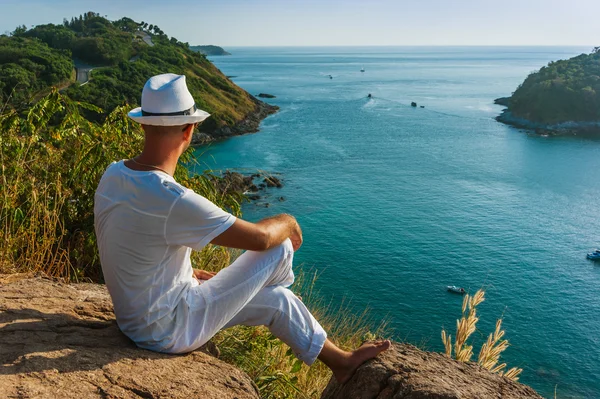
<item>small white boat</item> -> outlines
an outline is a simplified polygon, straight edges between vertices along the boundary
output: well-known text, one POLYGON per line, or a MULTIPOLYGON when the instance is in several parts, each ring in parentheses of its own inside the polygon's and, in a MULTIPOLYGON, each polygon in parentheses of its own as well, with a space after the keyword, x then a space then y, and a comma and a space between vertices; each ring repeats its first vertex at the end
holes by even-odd
POLYGON ((447 290, 450 292, 456 293, 461 295, 466 293, 465 289, 461 287, 457 287, 453 285, 454 286, 447 286, 447 290))
POLYGON ((361 72, 365 72, 365 70, 363 66, 360 71, 361 72))
POLYGON ((600 260, 600 250, 598 249, 596 249, 592 252, 587 254, 587 259, 594 260, 600 260))

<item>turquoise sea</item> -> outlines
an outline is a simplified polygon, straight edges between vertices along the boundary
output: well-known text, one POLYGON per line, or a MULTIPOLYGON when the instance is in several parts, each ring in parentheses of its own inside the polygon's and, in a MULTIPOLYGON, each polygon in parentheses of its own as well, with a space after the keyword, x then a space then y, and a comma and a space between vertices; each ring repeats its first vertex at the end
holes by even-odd
POLYGON ((281 173, 285 186, 271 191, 269 197, 244 207, 244 218, 252 220, 283 212, 294 214, 303 228, 306 242, 296 256, 296 268, 317 269, 322 275, 316 284, 324 296, 336 303, 351 299, 357 311, 368 305, 372 319, 388 317, 396 338, 441 352, 440 330, 444 327, 454 335, 455 320, 460 316, 462 297, 446 292, 446 285, 460 285, 472 292, 485 286, 487 300, 480 306, 479 341, 493 330, 496 318, 502 317, 511 346, 503 355, 504 362, 525 369, 520 380, 549 397, 570 398, 600 398, 600 265, 586 260, 585 253, 600 245, 600 137, 543 137, 500 124, 493 119, 503 108, 492 103, 495 98, 510 95, 527 75, 551 61, 591 51, 586 47, 323 47, 319 48, 227 48, 234 55, 210 59, 232 80, 252 94, 269 93, 278 97, 267 101, 281 107, 280 112, 264 120, 259 133, 238 137, 198 149, 207 168, 281 173), (410 108, 411 100, 426 108, 410 108))

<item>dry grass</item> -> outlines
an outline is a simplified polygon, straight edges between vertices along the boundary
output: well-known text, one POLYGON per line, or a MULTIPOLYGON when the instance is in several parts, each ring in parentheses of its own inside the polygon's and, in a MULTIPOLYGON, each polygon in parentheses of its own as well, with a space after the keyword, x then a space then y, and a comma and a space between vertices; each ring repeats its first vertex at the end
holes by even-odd
MULTIPOLYGON (((457 322, 456 336, 454 346, 452 344, 452 337, 443 330, 441 334, 443 343, 445 348, 445 353, 448 357, 452 357, 452 351, 454 347, 454 356, 456 360, 464 362, 470 361, 473 354, 473 346, 467 343, 472 334, 476 331, 476 325, 479 320, 477 316, 477 306, 485 300, 485 292, 480 289, 473 296, 465 295, 462 307, 462 317, 457 322)), ((497 373, 512 380, 517 381, 522 369, 516 367, 505 371, 507 365, 504 363, 498 365, 501 353, 509 347, 509 341, 503 338, 505 333, 502 329, 502 319, 497 319, 495 331, 489 335, 487 340, 482 346, 478 358, 478 364, 494 373, 497 373)))

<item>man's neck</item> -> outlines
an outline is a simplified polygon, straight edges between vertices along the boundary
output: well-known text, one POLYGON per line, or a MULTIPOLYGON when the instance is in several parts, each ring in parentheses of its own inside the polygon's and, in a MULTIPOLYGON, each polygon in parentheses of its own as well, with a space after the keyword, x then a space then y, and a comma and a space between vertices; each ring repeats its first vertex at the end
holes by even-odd
POLYGON ((125 165, 132 170, 145 171, 160 170, 172 176, 174 175, 177 165, 179 157, 177 154, 168 155, 160 154, 153 154, 143 150, 142 153, 125 162, 125 165))
POLYGON ((160 169, 166 172, 172 176, 174 175, 177 166, 179 155, 173 153, 168 155, 160 154, 150 154, 144 151, 138 156, 134 158, 136 162, 137 161, 139 166, 140 163, 147 167, 152 167, 160 169))

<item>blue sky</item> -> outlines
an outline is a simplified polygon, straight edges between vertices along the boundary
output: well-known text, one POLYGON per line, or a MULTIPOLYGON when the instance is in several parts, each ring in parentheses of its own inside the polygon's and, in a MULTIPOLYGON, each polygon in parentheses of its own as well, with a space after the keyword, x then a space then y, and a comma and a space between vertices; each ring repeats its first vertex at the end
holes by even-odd
POLYGON ((226 46, 347 45, 591 45, 600 45, 600 0, 346 0, 219 0, 215 1, 141 0, 0 0, 0 33, 13 30, 19 24, 61 23, 63 17, 72 17, 88 11, 95 11, 113 20, 124 16, 158 25, 165 33, 192 44, 214 44, 226 46))

